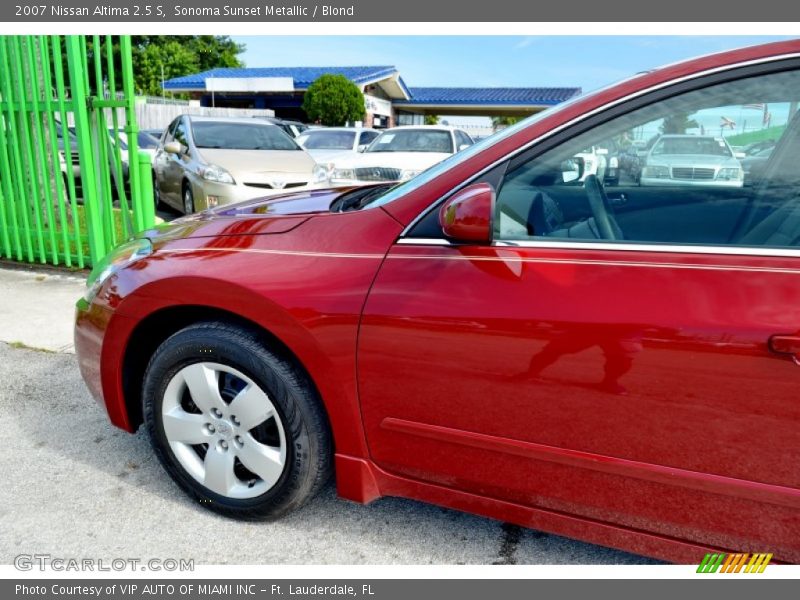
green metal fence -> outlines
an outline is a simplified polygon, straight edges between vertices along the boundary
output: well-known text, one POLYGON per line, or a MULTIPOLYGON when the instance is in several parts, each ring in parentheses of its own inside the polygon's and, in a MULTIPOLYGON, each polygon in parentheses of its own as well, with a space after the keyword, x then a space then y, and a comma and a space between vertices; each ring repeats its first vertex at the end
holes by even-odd
POLYGON ((8 259, 81 268, 95 264, 117 244, 154 223, 154 209, 149 155, 138 152, 130 36, 0 36, 0 256, 8 259))

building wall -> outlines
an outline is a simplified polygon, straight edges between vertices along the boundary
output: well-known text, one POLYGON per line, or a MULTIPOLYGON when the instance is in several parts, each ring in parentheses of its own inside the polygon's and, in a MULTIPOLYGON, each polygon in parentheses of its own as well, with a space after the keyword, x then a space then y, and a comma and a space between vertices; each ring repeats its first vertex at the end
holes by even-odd
POLYGON ((388 116, 376 114, 370 111, 367 111, 363 124, 366 127, 373 127, 379 129, 389 128, 395 126, 395 119, 393 115, 388 116), (380 124, 376 124, 375 117, 379 117, 381 120, 380 124))
POLYGON ((396 120, 397 124, 402 126, 407 125, 423 125, 425 117, 422 113, 415 113, 408 111, 395 111, 396 116, 396 120))
POLYGON ((265 116, 270 117, 275 116, 275 112, 270 109, 242 109, 222 107, 211 108, 202 106, 196 101, 186 101, 166 100, 155 97, 137 97, 135 108, 138 126, 142 129, 162 129, 167 127, 176 116, 183 114, 203 116, 226 117, 239 117, 248 118, 265 116))

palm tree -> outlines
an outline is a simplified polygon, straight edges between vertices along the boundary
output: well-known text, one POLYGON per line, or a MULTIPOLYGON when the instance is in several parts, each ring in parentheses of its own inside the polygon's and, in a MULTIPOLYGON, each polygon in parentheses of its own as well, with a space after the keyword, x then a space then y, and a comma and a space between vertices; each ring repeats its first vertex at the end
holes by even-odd
POLYGON ((520 121, 525 117, 501 116, 491 116, 492 124, 494 131, 510 126, 520 121))
POLYGON ((696 120, 692 119, 688 113, 676 113, 666 117, 665 117, 660 129, 663 134, 685 134, 688 129, 700 128, 696 120))

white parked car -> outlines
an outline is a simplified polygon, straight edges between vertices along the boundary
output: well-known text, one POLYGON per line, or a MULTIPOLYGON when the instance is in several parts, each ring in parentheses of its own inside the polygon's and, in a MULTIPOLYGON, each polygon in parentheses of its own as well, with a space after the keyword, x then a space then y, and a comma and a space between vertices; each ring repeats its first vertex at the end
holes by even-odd
POLYGON ((584 181, 590 175, 595 175, 600 181, 604 181, 607 164, 607 150, 592 146, 575 155, 575 157, 583 160, 583 172, 579 181, 584 181))
MULTIPOLYGON (((159 142, 159 139, 144 131, 138 131, 137 138, 138 150, 147 153, 150 157, 152 165, 159 142)), ((129 157, 127 133, 123 129, 119 129, 117 135, 120 142, 120 155, 124 180, 128 181, 129 175, 129 167, 130 161, 129 157)), ((109 132, 109 136, 112 147, 115 143, 114 129, 110 127, 109 132)))
POLYGON ((321 128, 307 129, 295 138, 296 142, 306 150, 315 160, 319 164, 326 164, 364 150, 379 135, 380 131, 368 128, 329 127, 331 128, 321 128))
POLYGON ((738 158, 745 157, 743 153, 736 154, 723 137, 692 135, 667 134, 662 136, 655 142, 647 155, 640 182, 644 186, 684 185, 693 186, 743 187, 744 173, 738 158))
POLYGON ((362 153, 336 161, 331 171, 330 182, 334 186, 408 180, 451 155, 473 144, 472 138, 462 130, 446 126, 430 125, 432 126, 402 126, 383 131, 362 153))

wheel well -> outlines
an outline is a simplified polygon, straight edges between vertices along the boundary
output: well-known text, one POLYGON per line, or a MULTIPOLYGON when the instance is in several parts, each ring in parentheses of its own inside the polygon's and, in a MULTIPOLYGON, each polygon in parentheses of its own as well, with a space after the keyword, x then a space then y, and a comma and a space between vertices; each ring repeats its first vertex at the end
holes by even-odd
POLYGON ((206 306, 180 306, 160 310, 148 316, 139 323, 131 335, 124 353, 122 373, 122 384, 125 404, 131 426, 135 430, 143 423, 141 394, 144 375, 148 362, 160 344, 173 334, 192 324, 208 321, 221 321, 255 333, 264 344, 272 351, 295 364, 305 375, 321 402, 321 395, 311 376, 300 361, 284 343, 270 332, 254 322, 224 310, 206 306))

